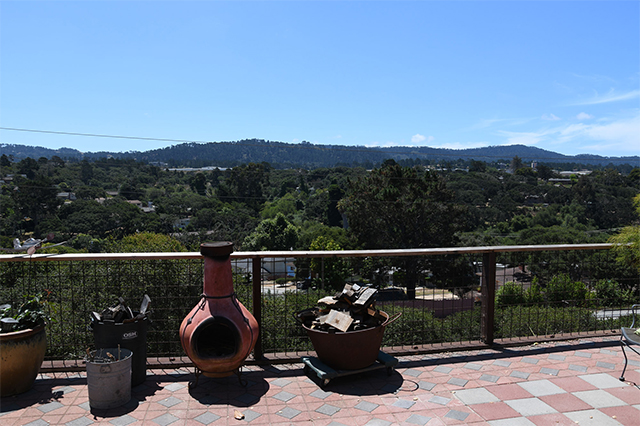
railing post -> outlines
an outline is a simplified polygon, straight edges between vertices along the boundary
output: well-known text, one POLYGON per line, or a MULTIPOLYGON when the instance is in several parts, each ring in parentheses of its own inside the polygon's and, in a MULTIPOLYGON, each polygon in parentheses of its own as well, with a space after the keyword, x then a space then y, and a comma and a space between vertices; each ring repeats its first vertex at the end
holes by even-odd
POLYGON ((482 275, 482 279, 481 298, 482 302, 481 309, 481 338, 483 342, 489 345, 493 345, 494 335, 495 303, 496 264, 496 252, 488 252, 483 254, 482 275))
POLYGON ((259 326, 259 334, 258 339, 254 348, 254 359, 259 360, 264 358, 264 355, 261 340, 262 318, 261 312, 262 302, 262 285, 261 262, 261 257, 254 257, 252 260, 252 287, 253 309, 253 314, 259 326))

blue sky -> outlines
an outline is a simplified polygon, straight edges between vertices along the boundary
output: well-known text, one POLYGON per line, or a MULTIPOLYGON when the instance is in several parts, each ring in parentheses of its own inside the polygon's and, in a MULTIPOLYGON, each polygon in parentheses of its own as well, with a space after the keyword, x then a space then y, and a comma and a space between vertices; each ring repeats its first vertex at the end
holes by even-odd
MULTIPOLYGON (((455 149, 496 145, 525 144, 569 155, 586 153, 610 156, 640 155, 640 2, 636 1, 412 1, 256 1, 88 1, 73 2, 1 0, 0 5, 0 127, 210 142, 232 141, 253 138, 284 142, 370 146, 429 146, 455 149)), ((83 151, 141 151, 177 144, 170 141, 113 139, 0 130, 0 143, 74 148, 83 151)))

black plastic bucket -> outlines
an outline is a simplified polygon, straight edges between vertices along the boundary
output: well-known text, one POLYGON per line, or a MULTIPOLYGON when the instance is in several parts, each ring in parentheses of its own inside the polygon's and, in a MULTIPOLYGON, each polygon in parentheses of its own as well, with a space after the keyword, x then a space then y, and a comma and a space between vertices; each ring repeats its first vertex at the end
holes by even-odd
POLYGON ((146 316, 142 319, 127 323, 116 323, 107 321, 93 322, 90 327, 93 331, 95 346, 97 348, 116 348, 119 346, 133 352, 131 364, 132 373, 131 376, 132 387, 143 383, 146 379, 146 365, 147 351, 146 347, 147 339, 148 318, 146 316))

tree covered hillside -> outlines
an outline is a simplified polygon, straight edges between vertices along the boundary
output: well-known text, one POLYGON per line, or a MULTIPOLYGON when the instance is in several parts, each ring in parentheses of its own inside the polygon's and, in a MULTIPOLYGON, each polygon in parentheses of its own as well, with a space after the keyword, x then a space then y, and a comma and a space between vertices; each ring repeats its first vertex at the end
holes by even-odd
POLYGON ((104 158, 113 158, 165 164, 171 167, 203 167, 207 166, 234 167, 244 164, 268 162, 274 169, 291 168, 313 169, 318 167, 361 166, 369 169, 379 166, 387 159, 414 164, 435 166, 439 164, 455 167, 463 166, 474 160, 490 163, 504 163, 517 156, 527 162, 544 162, 562 170, 571 170, 580 164, 592 169, 608 167, 628 173, 634 165, 640 165, 640 156, 608 157, 585 154, 570 156, 530 146, 520 145, 495 146, 467 149, 450 149, 419 146, 374 147, 313 144, 305 141, 296 144, 258 139, 248 139, 239 141, 219 142, 188 142, 146 151, 110 152, 106 151, 82 152, 67 148, 54 149, 12 144, 0 144, 0 153, 19 161, 28 157, 35 158, 56 156, 66 161, 97 160, 104 158))
POLYGON ((500 170, 482 161, 471 161, 466 169, 436 168, 405 161, 386 160, 378 168, 342 167, 303 169, 274 169, 267 163, 247 163, 228 169, 201 170, 192 172, 174 171, 127 159, 69 162, 57 157, 27 158, 17 161, 3 154, 0 158, 0 244, 11 248, 13 238, 42 237, 51 232, 56 233, 55 241, 69 241, 68 246, 78 250, 93 251, 114 250, 114 242, 141 232, 168 235, 180 242, 185 249, 196 250, 200 241, 233 240, 237 250, 332 248, 336 249, 425 247, 467 245, 575 243, 605 241, 622 227, 636 223, 638 218, 632 200, 640 191, 640 167, 623 174, 611 168, 581 175, 559 176, 549 166, 539 165, 535 170, 516 157, 511 160, 511 171, 500 170))

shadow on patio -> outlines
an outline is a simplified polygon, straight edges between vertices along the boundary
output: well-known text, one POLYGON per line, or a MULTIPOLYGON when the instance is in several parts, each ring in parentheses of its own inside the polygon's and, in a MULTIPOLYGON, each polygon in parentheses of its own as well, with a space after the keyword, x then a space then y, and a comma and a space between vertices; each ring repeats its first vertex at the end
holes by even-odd
POLYGON ((440 425, 444 424, 507 425, 637 425, 640 418, 640 359, 631 355, 624 382, 618 380, 624 364, 618 337, 601 337, 570 341, 542 343, 513 348, 499 348, 460 352, 447 352, 425 355, 399 356, 397 368, 388 376, 385 369, 334 379, 324 387, 303 372, 303 363, 243 367, 244 387, 235 376, 216 379, 201 377, 196 388, 188 385, 196 378, 192 369, 149 369, 144 384, 132 388, 132 401, 121 407, 109 410, 93 410, 89 407, 85 373, 49 373, 39 377, 33 389, 26 393, 1 400, 0 423, 4 426, 30 425, 34 426, 55 425, 80 426, 94 424, 129 425, 279 425, 440 425))

